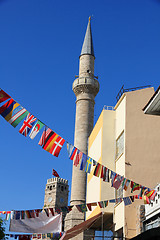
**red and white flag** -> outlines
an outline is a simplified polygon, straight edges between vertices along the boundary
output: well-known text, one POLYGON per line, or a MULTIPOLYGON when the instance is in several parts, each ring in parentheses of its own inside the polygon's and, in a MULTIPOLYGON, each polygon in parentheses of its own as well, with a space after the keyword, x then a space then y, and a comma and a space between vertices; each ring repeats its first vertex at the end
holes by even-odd
POLYGON ((52 175, 56 177, 60 177, 56 170, 52 169, 52 175))
POLYGON ((50 153, 55 156, 58 157, 58 156, 63 145, 65 141, 61 136, 58 136, 54 143, 53 142, 53 146, 51 148, 50 153))

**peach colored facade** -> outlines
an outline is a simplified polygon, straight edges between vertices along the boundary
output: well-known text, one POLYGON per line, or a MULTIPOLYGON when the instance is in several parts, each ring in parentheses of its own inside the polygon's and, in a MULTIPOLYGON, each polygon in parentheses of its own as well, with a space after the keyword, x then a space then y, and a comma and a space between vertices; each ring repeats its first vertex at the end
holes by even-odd
MULTIPOLYGON (((154 92, 153 87, 129 92, 123 94, 115 107, 115 111, 103 110, 89 138, 89 146, 88 155, 105 166, 121 175, 142 185, 153 188, 159 181, 159 171, 160 167, 159 154, 160 130, 158 117, 145 115, 142 110, 148 100, 150 99, 154 92)), ((115 205, 111 204, 103 210, 107 216, 107 214, 113 214, 114 232, 123 232, 123 236, 129 239, 137 235, 140 231, 137 216, 137 209, 139 208, 139 204, 143 204, 142 200, 136 200, 134 203, 125 207, 123 202, 115 205)), ((101 179, 96 177, 92 173, 88 176, 87 185, 87 202, 91 202, 110 199, 116 194, 114 189, 110 187, 110 183, 104 183, 101 179)), ((91 213, 87 214, 87 218, 102 210, 97 206, 91 213)), ((123 196, 127 196, 131 195, 130 186, 127 191, 123 191, 123 196)), ((139 193, 139 191, 135 191, 134 195, 139 193)))

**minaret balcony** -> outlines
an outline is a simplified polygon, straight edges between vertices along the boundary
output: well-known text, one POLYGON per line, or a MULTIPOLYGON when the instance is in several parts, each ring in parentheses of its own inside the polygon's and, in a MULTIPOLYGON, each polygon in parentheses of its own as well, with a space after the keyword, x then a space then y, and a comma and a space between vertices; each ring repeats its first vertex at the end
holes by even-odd
POLYGON ((76 95, 77 95, 82 92, 87 92, 92 93, 96 96, 99 91, 99 83, 97 79, 88 77, 79 77, 81 78, 76 78, 74 82, 73 83, 72 88, 75 94, 76 95))

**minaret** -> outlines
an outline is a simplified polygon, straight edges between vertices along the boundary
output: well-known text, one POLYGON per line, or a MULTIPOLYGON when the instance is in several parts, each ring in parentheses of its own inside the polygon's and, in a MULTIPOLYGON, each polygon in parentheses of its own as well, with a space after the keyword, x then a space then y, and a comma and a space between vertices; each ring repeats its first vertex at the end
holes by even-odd
MULTIPOLYGON (((94 118, 94 106, 95 102, 94 99, 97 94, 99 90, 99 82, 95 79, 94 72, 94 63, 95 59, 93 46, 90 17, 89 20, 79 60, 79 76, 74 80, 72 88, 76 96, 76 110, 75 129, 74 146, 76 147, 84 153, 87 154, 88 142, 88 138, 93 128, 94 118)), ((72 175, 72 179, 71 198, 70 205, 76 205, 85 203, 86 199, 86 173, 82 171, 77 167, 73 166, 72 175)), ((84 214, 78 212, 77 208, 73 208, 73 210, 68 214, 71 216, 67 216, 65 225, 67 229, 68 229, 84 221, 84 214)), ((78 239, 84 239, 79 237, 78 237, 78 239)))

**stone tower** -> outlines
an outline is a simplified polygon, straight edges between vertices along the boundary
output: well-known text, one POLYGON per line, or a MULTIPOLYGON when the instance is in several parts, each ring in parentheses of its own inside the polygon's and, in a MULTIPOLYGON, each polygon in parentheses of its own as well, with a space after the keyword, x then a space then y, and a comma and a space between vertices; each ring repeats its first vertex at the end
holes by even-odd
MULTIPOLYGON (((94 63, 95 59, 93 46, 90 17, 89 20, 84 40, 81 52, 79 59, 79 76, 74 80, 72 88, 76 96, 76 110, 75 129, 74 146, 75 146, 84 153, 87 154, 88 142, 88 138, 93 128, 94 118, 94 106, 95 102, 94 99, 97 94, 99 90, 99 83, 94 75, 94 63)), ((80 168, 73 166, 72 175, 72 179, 71 198, 70 205, 76 205, 85 203, 86 199, 86 173, 78 169, 80 168)), ((75 206, 67 216, 65 222, 65 230, 66 230, 84 221, 84 214, 79 212, 75 206)), ((83 236, 78 235, 78 239, 83 239, 83 236)))
MULTIPOLYGON (((54 178, 48 179, 47 182, 45 190, 44 204, 44 208, 54 208, 67 207, 68 205, 68 191, 69 187, 68 184, 68 180, 67 180, 60 178, 56 177, 54 178)), ((66 214, 63 213, 63 221, 64 219, 66 214)), ((64 224, 62 222, 62 229, 64 224)))

